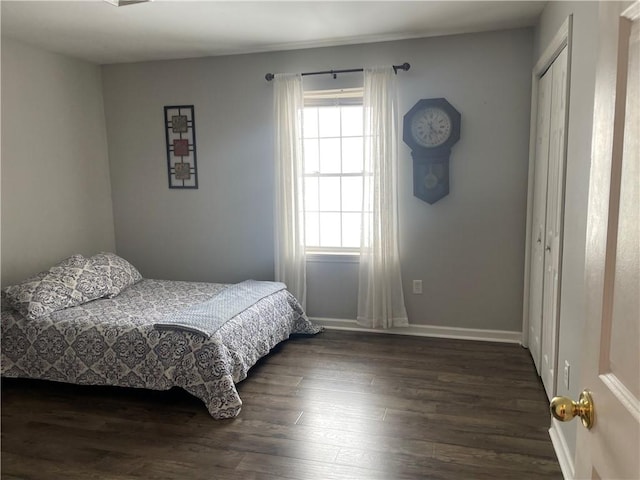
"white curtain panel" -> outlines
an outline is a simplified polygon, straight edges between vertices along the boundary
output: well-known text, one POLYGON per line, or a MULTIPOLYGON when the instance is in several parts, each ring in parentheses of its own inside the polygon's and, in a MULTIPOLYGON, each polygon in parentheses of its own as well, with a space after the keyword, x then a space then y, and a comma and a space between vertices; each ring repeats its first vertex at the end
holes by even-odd
POLYGON ((302 135, 302 118, 304 99, 301 74, 278 74, 274 80, 275 146, 275 280, 285 283, 288 289, 298 300, 306 309, 306 266, 304 232, 303 158, 302 135))
POLYGON ((365 179, 359 278, 359 287, 357 320, 360 325, 372 328, 389 328, 409 325, 404 301, 398 249, 397 186, 398 109, 395 73, 391 67, 364 69, 365 154, 365 172, 371 172, 365 179))

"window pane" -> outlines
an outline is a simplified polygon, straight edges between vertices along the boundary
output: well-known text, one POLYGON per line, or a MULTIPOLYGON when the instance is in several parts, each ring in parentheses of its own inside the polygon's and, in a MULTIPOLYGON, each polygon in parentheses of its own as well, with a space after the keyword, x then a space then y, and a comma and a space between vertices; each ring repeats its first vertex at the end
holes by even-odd
POLYGON ((320 139, 320 172, 325 173, 340 173, 341 164, 340 157, 340 141, 339 137, 334 139, 320 139))
POLYGON ((303 132, 304 138, 318 137, 318 109, 314 107, 304 107, 303 126, 303 132))
POLYGON ((325 212, 329 211, 338 212, 340 211, 340 177, 319 177, 320 205, 320 210, 325 212))
POLYGON ((363 136, 363 113, 362 106, 345 106, 341 107, 342 121, 342 136, 363 136))
POLYGON ((362 212, 362 190, 363 182, 362 177, 342 177, 342 211, 351 212, 362 212))
POLYGON ((370 136, 363 137, 364 149, 364 171, 368 173, 372 173, 371 166, 372 159, 370 153, 371 151, 372 137, 370 136))
POLYGON ((319 137, 340 137, 340 112, 339 107, 319 107, 319 137))
POLYGON ((360 247, 361 223, 361 213, 344 213, 342 217, 342 247, 360 247))
POLYGON ((319 172, 319 144, 317 139, 308 139, 304 141, 303 149, 304 147, 304 173, 315 173, 319 172))
POLYGON ((343 138, 342 143, 342 173, 359 173, 363 171, 363 137, 355 137, 353 138, 343 138))
POLYGON ((305 178, 305 210, 306 212, 319 210, 318 187, 318 177, 312 177, 310 178, 305 178))
POLYGON ((320 247, 341 247, 340 221, 340 213, 320 213, 320 247))
POLYGON ((305 215, 305 245, 309 247, 316 247, 320 246, 319 237, 319 213, 311 213, 307 212, 305 215))
POLYGON ((341 106, 327 103, 323 106, 304 107, 303 122, 304 158, 305 242, 309 248, 356 248, 360 246, 362 209, 365 160, 364 155, 364 110, 362 105, 347 105, 341 106))

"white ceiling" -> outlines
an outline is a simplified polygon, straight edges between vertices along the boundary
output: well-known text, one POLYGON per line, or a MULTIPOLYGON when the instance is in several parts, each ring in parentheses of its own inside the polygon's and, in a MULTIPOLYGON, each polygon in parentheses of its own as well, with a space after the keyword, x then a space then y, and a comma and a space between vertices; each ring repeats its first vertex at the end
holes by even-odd
POLYGON ((222 55, 350 44, 514 28, 534 25, 545 3, 534 1, 288 1, 283 2, 263 1, 214 1, 156 0, 146 3, 117 7, 101 0, 65 1, 1 0, 2 34, 45 49, 101 64, 222 55))

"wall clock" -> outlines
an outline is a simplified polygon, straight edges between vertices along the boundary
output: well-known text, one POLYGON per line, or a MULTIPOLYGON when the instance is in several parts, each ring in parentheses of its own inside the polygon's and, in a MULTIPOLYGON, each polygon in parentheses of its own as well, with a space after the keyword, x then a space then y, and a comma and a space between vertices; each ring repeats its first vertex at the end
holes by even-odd
POLYGON ((444 98, 420 99, 404 116, 403 129, 403 140, 412 150, 414 186, 414 195, 431 205, 449 193, 449 160, 452 146, 460 139, 461 114, 444 98))

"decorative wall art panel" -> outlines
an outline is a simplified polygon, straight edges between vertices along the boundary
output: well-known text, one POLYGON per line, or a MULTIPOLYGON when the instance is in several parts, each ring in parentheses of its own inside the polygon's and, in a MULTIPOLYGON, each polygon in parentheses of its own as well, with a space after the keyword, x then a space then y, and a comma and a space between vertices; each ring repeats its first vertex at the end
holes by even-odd
POLYGON ((164 110, 167 156, 169 188, 198 188, 196 142, 194 110, 194 105, 182 105, 180 106, 165 106, 164 110))

